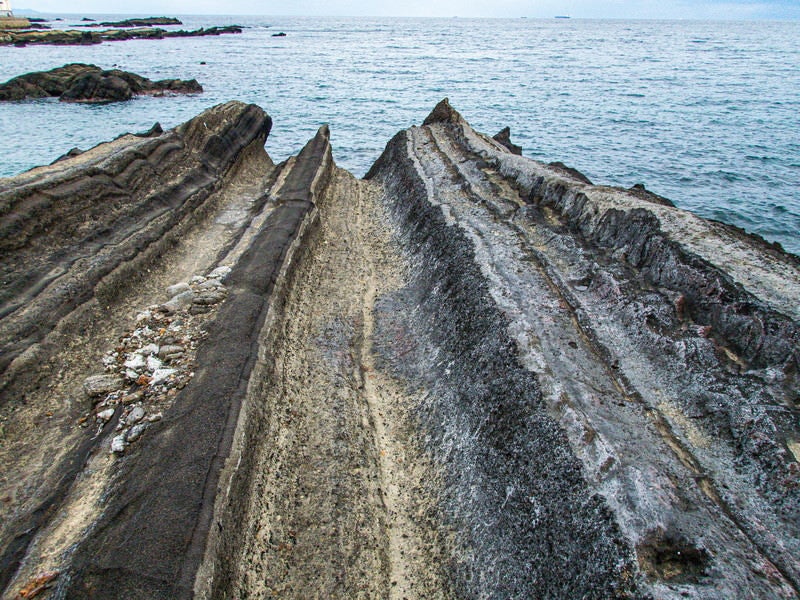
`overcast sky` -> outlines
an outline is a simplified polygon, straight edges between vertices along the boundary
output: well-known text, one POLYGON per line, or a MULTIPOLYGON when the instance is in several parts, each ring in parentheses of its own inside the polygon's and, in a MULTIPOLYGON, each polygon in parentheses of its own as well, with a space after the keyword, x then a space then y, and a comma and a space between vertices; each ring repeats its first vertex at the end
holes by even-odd
POLYGON ((800 0, 526 0, 406 0, 402 2, 391 2, 376 0, 269 0, 260 2, 255 0, 131 0, 123 4, 106 0, 76 0, 66 3, 61 0, 12 0, 12 7, 33 9, 41 12, 98 13, 119 13, 156 15, 193 14, 215 14, 373 16, 514 17, 524 16, 550 18, 557 15, 566 15, 577 18, 674 18, 697 19, 800 19, 800 0))

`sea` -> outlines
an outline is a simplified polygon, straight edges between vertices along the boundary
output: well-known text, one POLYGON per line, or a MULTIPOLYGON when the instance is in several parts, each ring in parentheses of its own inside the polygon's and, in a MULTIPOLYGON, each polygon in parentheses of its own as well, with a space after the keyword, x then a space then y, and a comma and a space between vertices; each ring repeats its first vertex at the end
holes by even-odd
MULTIPOLYGON (((123 103, 93 106, 64 104, 52 99, 0 104, 0 178, 51 162, 75 146, 84 149, 127 132, 145 131, 157 121, 170 128, 219 103, 234 99, 261 105, 275 123, 265 148, 277 162, 295 154, 323 123, 330 124, 335 162, 361 177, 379 156, 388 140, 399 130, 421 122, 444 96, 476 129, 492 135, 507 125, 526 156, 542 161, 560 161, 585 173, 594 183, 629 187, 638 183, 699 215, 737 225, 800 255, 800 22, 593 20, 567 19, 444 19, 178 15, 185 29, 236 24, 244 26, 242 35, 115 42, 92 46, 0 47, 0 80, 73 62, 126 69, 151 78, 195 78, 205 87, 202 95, 136 99, 123 103)), ((119 21, 120 15, 35 15, 63 19, 52 26, 81 26, 81 17, 119 21)))

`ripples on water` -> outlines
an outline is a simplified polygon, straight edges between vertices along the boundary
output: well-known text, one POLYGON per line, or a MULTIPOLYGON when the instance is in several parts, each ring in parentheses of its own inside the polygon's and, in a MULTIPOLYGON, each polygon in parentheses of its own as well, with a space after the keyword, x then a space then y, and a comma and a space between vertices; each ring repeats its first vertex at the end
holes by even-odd
POLYGON ((113 65, 153 78, 198 78, 206 92, 194 97, 140 98, 120 105, 76 106, 49 100, 0 105, 0 177, 51 161, 74 146, 86 148, 124 132, 146 130, 156 121, 169 128, 220 102, 235 99, 260 104, 275 120, 266 148, 277 161, 297 152, 322 123, 330 122, 336 162, 362 176, 397 130, 419 123, 444 95, 478 129, 491 135, 507 124, 526 155, 545 161, 560 160, 585 172, 594 182, 628 186, 638 182, 701 215, 736 224, 800 252, 800 23, 437 19, 367 19, 266 17, 182 17, 186 28, 237 23, 249 26, 241 36, 112 42, 90 47, 0 47, 0 80, 72 62, 91 62, 108 69, 113 65), (276 31, 285 31, 288 37, 272 38, 276 31))

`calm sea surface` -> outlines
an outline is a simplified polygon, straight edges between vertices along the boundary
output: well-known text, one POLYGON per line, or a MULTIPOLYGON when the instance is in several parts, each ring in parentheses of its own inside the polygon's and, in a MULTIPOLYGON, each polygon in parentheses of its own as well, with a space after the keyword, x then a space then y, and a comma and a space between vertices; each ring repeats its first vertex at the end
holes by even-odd
MULTIPOLYGON (((115 105, 79 106, 44 100, 0 105, 0 177, 51 161, 76 145, 84 149, 128 131, 143 131, 159 120, 165 128, 179 124, 215 104, 232 99, 260 104, 275 121, 266 149, 277 161, 297 152, 322 123, 330 123, 336 162, 362 176, 396 131, 420 122, 444 96, 478 129, 492 135, 507 124, 526 155, 545 161, 560 160, 584 172, 596 183, 628 186, 638 183, 702 215, 739 225, 800 254, 800 22, 665 22, 647 21, 315 18, 222 16, 218 17, 181 17, 185 28, 238 23, 248 27, 242 35, 150 41, 111 42, 89 47, 0 47, 0 80, 73 62, 88 62, 110 69, 114 65, 153 78, 197 78, 206 92, 193 97, 143 98, 115 105), (287 37, 271 37, 282 30, 287 37)), ((72 15, 63 24, 78 24, 81 16, 72 15)))

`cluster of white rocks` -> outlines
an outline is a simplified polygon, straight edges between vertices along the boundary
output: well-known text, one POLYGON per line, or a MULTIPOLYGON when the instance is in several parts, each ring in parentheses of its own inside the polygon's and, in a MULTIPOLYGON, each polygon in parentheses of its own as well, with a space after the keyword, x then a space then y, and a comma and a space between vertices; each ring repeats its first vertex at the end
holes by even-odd
POLYGON ((227 295, 223 281, 230 271, 230 267, 219 267, 206 276, 195 276, 188 282, 176 283, 165 290, 168 300, 162 304, 150 306, 137 315, 134 328, 121 337, 117 346, 103 356, 104 372, 90 376, 84 382, 84 391, 93 403, 93 414, 82 419, 84 426, 90 426, 92 417, 100 429, 117 416, 116 434, 111 441, 110 451, 122 455, 130 444, 139 440, 150 424, 161 419, 164 410, 168 408, 178 393, 194 375, 194 361, 198 344, 205 336, 204 326, 227 295))

